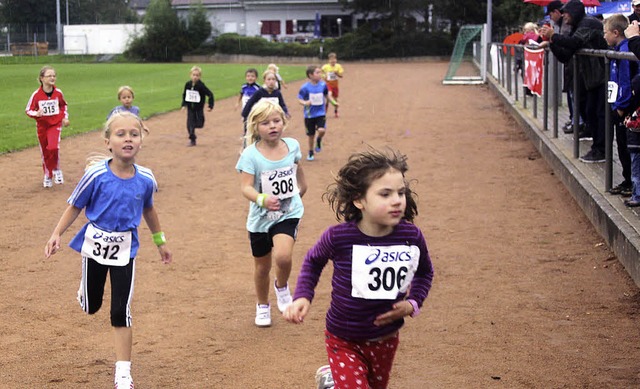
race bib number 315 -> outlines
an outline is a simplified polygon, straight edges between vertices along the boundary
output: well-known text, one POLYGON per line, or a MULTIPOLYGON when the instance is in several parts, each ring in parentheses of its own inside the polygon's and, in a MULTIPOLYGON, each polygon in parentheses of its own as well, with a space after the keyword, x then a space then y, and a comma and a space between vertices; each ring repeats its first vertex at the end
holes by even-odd
POLYGON ((53 99, 55 100, 42 100, 38 102, 39 106, 39 107, 42 111, 42 116, 54 116, 59 114, 60 112, 59 107, 59 103, 57 99, 53 99))
POLYGON ((388 246, 372 246, 354 245, 352 252, 352 296, 367 299, 396 299, 398 294, 406 292, 415 274, 419 261, 420 251, 417 246, 400 245, 388 246))

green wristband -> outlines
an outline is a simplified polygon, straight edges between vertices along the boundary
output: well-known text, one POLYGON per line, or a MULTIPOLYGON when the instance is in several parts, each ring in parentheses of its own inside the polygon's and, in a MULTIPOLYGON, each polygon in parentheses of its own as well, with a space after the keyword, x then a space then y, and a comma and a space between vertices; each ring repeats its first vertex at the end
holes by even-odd
POLYGON ((160 246, 166 243, 166 238, 164 232, 157 232, 152 234, 153 241, 156 246, 160 246))
POLYGON ((268 196, 266 193, 262 193, 258 195, 256 199, 256 203, 259 207, 264 208, 265 206, 265 201, 268 196))

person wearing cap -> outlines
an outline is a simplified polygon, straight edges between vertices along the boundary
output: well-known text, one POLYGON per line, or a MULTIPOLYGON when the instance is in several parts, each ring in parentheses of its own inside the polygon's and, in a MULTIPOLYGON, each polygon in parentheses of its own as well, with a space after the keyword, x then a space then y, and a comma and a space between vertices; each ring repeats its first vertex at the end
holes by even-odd
MULTIPOLYGON (((560 0, 555 0, 548 4, 546 12, 553 24, 554 31, 561 34, 562 20, 562 12, 560 11, 563 5, 563 4, 560 0)), ((636 0, 636 1, 640 1, 640 0, 636 0)))
MULTIPOLYGON (((571 62, 563 65, 563 80, 562 91, 566 93, 567 99, 567 105, 569 109, 569 119, 562 127, 563 133, 573 133, 573 75, 571 62)), ((555 33, 558 33, 568 35, 571 31, 571 27, 569 24, 563 23, 562 11, 561 10, 564 4, 559 0, 555 0, 547 5, 546 12, 550 19, 555 33)), ((589 136, 584 129, 584 122, 582 117, 580 117, 579 124, 581 129, 579 135, 584 138, 589 136)), ((549 45, 549 41, 545 41, 539 46, 546 47, 549 45)))
MULTIPOLYGON (((579 158, 581 162, 588 163, 600 163, 605 161, 605 108, 604 99, 606 82, 605 75, 604 58, 585 56, 578 59, 578 88, 580 88, 581 106, 580 114, 585 120, 587 128, 593 136, 593 143, 589 152, 579 158)), ((545 26, 541 29, 541 35, 550 40, 550 49, 560 62, 567 64, 577 51, 581 49, 587 49, 606 50, 608 46, 604 38, 603 26, 601 22, 593 17, 586 14, 584 4, 578 0, 570 0, 561 9, 563 16, 563 22, 571 26, 571 32, 567 35, 557 34, 551 27, 545 26)))
POLYGON ((629 22, 638 21, 640 21, 640 0, 632 0, 632 2, 631 2, 634 12, 630 15, 628 16, 629 22))

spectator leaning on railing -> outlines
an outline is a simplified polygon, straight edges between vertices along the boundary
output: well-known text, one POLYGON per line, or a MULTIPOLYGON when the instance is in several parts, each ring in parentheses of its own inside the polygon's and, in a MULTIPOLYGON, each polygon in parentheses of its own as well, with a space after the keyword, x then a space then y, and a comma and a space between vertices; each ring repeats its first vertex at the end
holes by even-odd
MULTIPOLYGON (((579 58, 578 66, 580 98, 584 100, 584 111, 579 113, 584 117, 588 130, 592 132, 593 140, 592 149, 580 158, 581 162, 590 163, 605 162, 605 106, 603 96, 605 92, 605 71, 603 58, 588 56, 579 58)), ((550 43, 549 47, 560 62, 567 64, 574 54, 581 49, 607 49, 607 44, 603 36, 603 24, 595 18, 585 14, 585 9, 583 3, 577 0, 571 0, 562 7, 563 22, 571 26, 571 31, 569 35, 556 34, 551 26, 542 26, 541 35, 546 37, 550 43)))

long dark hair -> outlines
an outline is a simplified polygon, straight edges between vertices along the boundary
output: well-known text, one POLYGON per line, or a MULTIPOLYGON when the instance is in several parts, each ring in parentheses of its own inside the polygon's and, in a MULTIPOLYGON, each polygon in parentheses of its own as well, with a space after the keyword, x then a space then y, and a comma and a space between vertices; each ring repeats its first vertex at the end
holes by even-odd
MULTIPOLYGON (((339 171, 335 178, 334 183, 330 185, 322 197, 328 201, 335 213, 337 220, 352 221, 358 221, 362 219, 362 211, 355 206, 353 202, 364 197, 372 182, 391 170, 401 171, 403 178, 408 168, 407 157, 399 152, 389 149, 382 151, 371 148, 369 150, 353 154, 349 158, 347 162, 339 171)), ((418 214, 416 201, 407 181, 405 179, 406 191, 406 206, 404 220, 413 221, 414 217, 418 214)))

